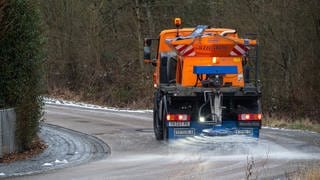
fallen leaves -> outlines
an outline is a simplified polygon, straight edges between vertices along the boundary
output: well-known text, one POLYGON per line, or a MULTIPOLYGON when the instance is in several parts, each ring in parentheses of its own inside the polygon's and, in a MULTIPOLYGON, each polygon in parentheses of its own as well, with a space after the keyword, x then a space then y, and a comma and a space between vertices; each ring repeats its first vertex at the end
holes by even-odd
POLYGON ((31 146, 30 149, 22 152, 15 152, 5 155, 1 158, 0 159, 0 163, 11 163, 15 161, 23 160, 31 158, 43 152, 48 146, 40 140, 38 139, 39 140, 35 140, 31 146))

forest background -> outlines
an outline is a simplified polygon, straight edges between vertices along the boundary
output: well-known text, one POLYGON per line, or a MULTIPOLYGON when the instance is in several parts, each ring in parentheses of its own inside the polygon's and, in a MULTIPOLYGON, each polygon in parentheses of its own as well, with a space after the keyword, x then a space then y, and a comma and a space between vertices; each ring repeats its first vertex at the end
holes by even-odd
POLYGON ((152 78, 153 66, 143 64, 143 37, 158 37, 159 32, 164 29, 174 28, 172 23, 174 17, 182 17, 183 27, 193 27, 199 24, 204 24, 219 27, 234 28, 243 36, 247 33, 257 33, 260 47, 260 72, 263 94, 262 102, 264 114, 269 117, 274 116, 290 120, 300 118, 307 119, 320 122, 320 61, 320 1, 314 0, 187 0, 89 0, 39 0, 45 36, 47 40, 46 49, 46 90, 48 95, 68 99, 83 101, 110 106, 130 108, 152 108, 153 89, 152 78))

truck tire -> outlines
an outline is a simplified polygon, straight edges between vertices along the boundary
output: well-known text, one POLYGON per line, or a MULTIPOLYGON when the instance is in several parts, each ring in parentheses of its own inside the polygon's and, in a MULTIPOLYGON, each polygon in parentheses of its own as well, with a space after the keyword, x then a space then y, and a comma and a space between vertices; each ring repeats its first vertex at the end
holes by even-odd
POLYGON ((161 109, 161 113, 159 113, 160 116, 158 117, 161 117, 162 124, 162 128, 163 140, 167 140, 168 138, 168 133, 166 125, 166 116, 167 112, 165 107, 167 106, 164 104, 164 102, 161 103, 162 108, 159 109, 161 109))
POLYGON ((153 124, 155 136, 157 140, 163 140, 164 138, 163 130, 164 124, 162 118, 159 117, 159 105, 161 105, 160 101, 159 100, 159 94, 157 93, 155 93, 154 100, 153 118, 153 124))

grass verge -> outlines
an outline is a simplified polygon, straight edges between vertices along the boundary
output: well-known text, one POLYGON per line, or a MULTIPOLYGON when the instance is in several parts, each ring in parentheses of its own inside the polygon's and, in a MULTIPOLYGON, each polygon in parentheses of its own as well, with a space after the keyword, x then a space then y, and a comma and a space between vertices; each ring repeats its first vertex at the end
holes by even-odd
POLYGON ((316 122, 306 118, 307 119, 290 120, 282 118, 266 117, 264 117, 263 121, 263 125, 266 126, 281 128, 295 129, 306 130, 320 133, 320 123, 316 122))
POLYGON ((286 179, 299 180, 319 180, 320 178, 320 165, 315 165, 313 166, 304 168, 297 171, 291 174, 286 176, 286 179))

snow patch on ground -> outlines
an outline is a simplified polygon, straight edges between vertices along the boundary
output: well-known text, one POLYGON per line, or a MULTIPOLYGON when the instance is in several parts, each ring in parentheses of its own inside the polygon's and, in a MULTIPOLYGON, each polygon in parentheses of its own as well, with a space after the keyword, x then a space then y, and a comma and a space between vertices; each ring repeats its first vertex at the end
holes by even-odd
POLYGON ((44 97, 44 103, 46 104, 61 105, 74 107, 78 107, 90 109, 97 110, 104 110, 118 112, 130 112, 141 113, 152 112, 152 110, 144 109, 146 110, 137 110, 127 109, 123 109, 112 107, 106 107, 97 105, 89 104, 82 102, 69 101, 65 100, 57 99, 49 97, 44 97))
POLYGON ((54 164, 50 163, 45 163, 41 166, 52 166, 54 164))
POLYGON ((57 159, 55 161, 56 164, 65 164, 69 162, 65 159, 61 161, 57 159))

